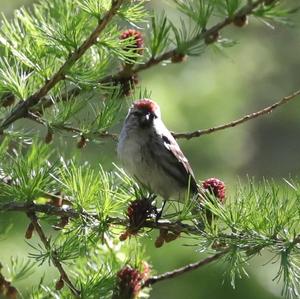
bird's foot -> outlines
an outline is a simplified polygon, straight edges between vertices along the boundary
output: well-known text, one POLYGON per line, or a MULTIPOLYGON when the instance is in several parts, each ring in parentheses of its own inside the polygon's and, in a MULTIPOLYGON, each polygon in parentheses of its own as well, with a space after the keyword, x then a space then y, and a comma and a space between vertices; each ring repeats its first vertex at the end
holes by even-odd
POLYGON ((162 208, 157 212, 156 217, 155 219, 156 223, 161 219, 162 215, 164 209, 166 204, 166 200, 164 200, 163 203, 162 208))
POLYGON ((152 202, 156 199, 157 195, 155 194, 150 194, 148 197, 149 201, 152 202))

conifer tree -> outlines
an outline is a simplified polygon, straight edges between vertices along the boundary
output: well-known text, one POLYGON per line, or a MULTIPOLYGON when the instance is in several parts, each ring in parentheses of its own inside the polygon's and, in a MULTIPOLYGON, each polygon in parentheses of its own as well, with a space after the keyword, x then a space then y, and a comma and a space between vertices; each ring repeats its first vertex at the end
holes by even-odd
MULTIPOLYGON (((248 184, 238 186, 236 193, 227 195, 225 183, 214 178, 201 182, 206 195, 198 215, 192 214, 193 200, 187 199, 184 203, 168 202, 170 212, 157 219, 160 199, 141 186, 116 163, 112 171, 101 165, 92 165, 75 157, 67 158, 59 152, 55 142, 69 136, 73 138, 72 146, 80 149, 92 142, 114 142, 119 137, 114 125, 121 121, 132 100, 149 96, 151 91, 143 88, 138 74, 162 63, 184 63, 189 56, 201 56, 209 46, 220 50, 234 46, 235 42, 223 33, 223 29, 232 26, 243 29, 254 16, 265 23, 276 22, 287 24, 291 13, 297 13, 297 8, 283 1, 269 0, 171 0, 182 17, 178 22, 171 21, 166 14, 152 10, 147 0, 41 0, 28 9, 19 8, 10 21, 4 17, 0 31, 0 121, 1 144, 0 208, 1 216, 11 211, 26 214, 29 226, 24 227, 24 235, 30 247, 29 260, 12 259, 10 264, 0 265, 0 298, 99 298, 130 299, 151 296, 151 286, 220 260, 225 261, 232 286, 236 277, 246 274, 245 265, 266 248, 280 263, 280 269, 273 277, 283 282, 283 298, 298 297, 300 278, 300 184, 291 180, 283 187, 267 181, 258 184, 250 180, 248 184), (208 255, 203 260, 166 273, 156 274, 144 252, 143 237, 149 235, 149 229, 155 232, 154 246, 158 248, 183 236, 192 240, 196 246, 185 250, 197 250, 208 255), (15 283, 33 274, 38 265, 50 263, 57 273, 55 281, 49 281, 46 274, 25 290, 17 289, 15 283), (285 196, 288 189, 290 197, 285 196)), ((229 123, 207 129, 184 133, 174 133, 175 138, 191 139, 235 126, 264 115, 296 98, 300 94, 299 90, 269 106, 229 123)), ((10 233, 9 227, 0 229, 4 235, 10 233)))

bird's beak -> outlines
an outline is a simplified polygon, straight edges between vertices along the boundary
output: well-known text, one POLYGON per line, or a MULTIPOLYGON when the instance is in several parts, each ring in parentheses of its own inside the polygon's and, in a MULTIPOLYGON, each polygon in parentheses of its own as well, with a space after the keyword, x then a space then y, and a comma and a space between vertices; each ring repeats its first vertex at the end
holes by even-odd
POLYGON ((141 125, 144 127, 146 127, 150 125, 151 124, 154 117, 154 114, 152 113, 148 113, 144 115, 141 118, 141 125))
POLYGON ((145 122, 149 122, 150 118, 151 118, 151 114, 149 113, 148 112, 145 116, 145 122))

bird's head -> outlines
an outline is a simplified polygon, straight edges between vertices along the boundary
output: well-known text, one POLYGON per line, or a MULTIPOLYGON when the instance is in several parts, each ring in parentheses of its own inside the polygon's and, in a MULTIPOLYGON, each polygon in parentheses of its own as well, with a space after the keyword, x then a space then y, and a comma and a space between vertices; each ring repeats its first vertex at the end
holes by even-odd
POLYGON ((160 109, 157 103, 149 99, 142 99, 134 102, 129 111, 127 118, 133 120, 138 123, 140 127, 144 128, 149 127, 152 125, 154 120, 161 117, 160 113, 160 109))

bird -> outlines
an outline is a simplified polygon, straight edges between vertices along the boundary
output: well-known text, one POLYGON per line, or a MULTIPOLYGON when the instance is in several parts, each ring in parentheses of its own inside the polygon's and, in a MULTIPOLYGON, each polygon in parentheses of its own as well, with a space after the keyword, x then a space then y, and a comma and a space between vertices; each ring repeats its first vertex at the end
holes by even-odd
POLYGON ((145 187, 151 192, 160 195, 164 200, 163 208, 166 200, 184 201, 189 191, 191 195, 199 193, 199 189, 192 169, 187 159, 183 153, 175 139, 162 120, 159 106, 155 101, 146 98, 134 101, 129 110, 120 133, 117 148, 117 154, 126 172, 137 180, 138 183, 145 187))

